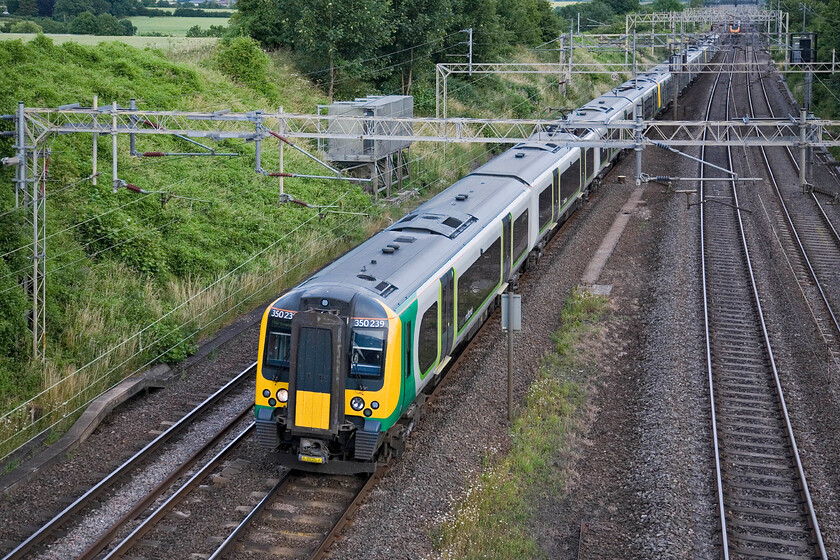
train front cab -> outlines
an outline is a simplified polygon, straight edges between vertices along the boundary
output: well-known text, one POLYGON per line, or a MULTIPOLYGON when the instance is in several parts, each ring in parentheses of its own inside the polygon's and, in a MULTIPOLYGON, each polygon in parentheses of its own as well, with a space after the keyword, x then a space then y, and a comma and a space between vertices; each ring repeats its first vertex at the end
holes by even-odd
POLYGON ((372 471, 376 465, 374 460, 385 433, 401 410, 400 324, 393 312, 376 300, 347 289, 332 288, 309 293, 298 291, 288 294, 273 304, 264 314, 261 337, 262 345, 258 363, 255 410, 258 437, 262 446, 278 451, 276 458, 281 465, 300 468, 304 462, 308 470, 338 473, 372 471))

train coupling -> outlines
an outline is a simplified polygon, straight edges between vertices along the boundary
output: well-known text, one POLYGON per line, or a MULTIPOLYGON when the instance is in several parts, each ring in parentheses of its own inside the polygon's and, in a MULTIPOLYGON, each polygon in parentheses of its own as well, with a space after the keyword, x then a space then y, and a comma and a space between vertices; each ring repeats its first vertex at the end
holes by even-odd
POLYGON ((327 464, 329 453, 325 442, 321 440, 317 439, 301 438, 299 447, 298 460, 302 462, 320 464, 327 464))

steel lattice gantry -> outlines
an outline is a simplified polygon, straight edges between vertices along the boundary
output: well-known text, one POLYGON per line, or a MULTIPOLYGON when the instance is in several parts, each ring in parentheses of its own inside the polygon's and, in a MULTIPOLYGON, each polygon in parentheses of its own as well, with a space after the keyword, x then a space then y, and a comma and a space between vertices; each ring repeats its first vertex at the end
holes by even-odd
MULTIPOLYGON (((227 139, 264 140, 278 134, 286 138, 393 140, 436 142, 471 142, 512 144, 527 140, 553 142, 569 146, 630 148, 636 145, 630 140, 559 140, 548 131, 564 131, 564 121, 539 119, 403 118, 336 116, 262 112, 234 113, 225 110, 209 113, 166 111, 142 111, 119 108, 102 111, 80 108, 67 109, 22 109, 26 123, 25 134, 31 146, 39 145, 51 134, 82 133, 102 135, 176 135, 217 141, 227 139)), ((738 119, 728 121, 615 121, 609 125, 577 119, 572 126, 576 129, 643 129, 644 142, 647 146, 654 142, 672 147, 711 145, 762 146, 800 146, 800 129, 808 129, 807 147, 840 146, 840 121, 816 119, 738 119), (710 136, 708 140, 701 140, 704 132, 710 136)))
MULTIPOLYGON (((49 154, 45 147, 53 135, 75 133, 92 134, 94 149, 92 177, 98 176, 95 147, 98 136, 110 136, 112 144, 112 180, 114 188, 127 185, 118 176, 117 148, 118 136, 129 136, 133 145, 136 135, 175 135, 188 139, 222 140, 235 139, 255 142, 255 172, 267 175, 292 176, 284 173, 268 173, 260 166, 262 142, 273 139, 292 144, 291 139, 397 140, 410 142, 479 143, 515 144, 523 141, 550 142, 566 147, 633 148, 637 154, 636 183, 647 178, 641 172, 641 152, 648 145, 675 151, 679 148, 704 145, 757 146, 790 146, 799 148, 803 158, 807 147, 840 146, 840 121, 808 119, 803 111, 798 119, 739 119, 728 121, 644 121, 640 116, 635 120, 615 121, 608 125, 577 120, 566 127, 563 120, 518 120, 358 117, 328 115, 309 115, 255 111, 244 113, 218 111, 209 113, 166 111, 143 111, 121 108, 116 104, 98 109, 74 107, 54 109, 26 108, 20 103, 15 119, 16 157, 5 159, 3 163, 17 165, 15 184, 18 205, 29 208, 27 221, 32 230, 32 272, 23 280, 33 303, 30 325, 33 333, 33 356, 43 359, 46 238, 45 231, 45 183, 49 154), (581 129, 602 130, 619 129, 623 132, 615 139, 582 140, 569 133, 581 129)), ((805 165, 801 165, 800 182, 805 182, 805 165)))

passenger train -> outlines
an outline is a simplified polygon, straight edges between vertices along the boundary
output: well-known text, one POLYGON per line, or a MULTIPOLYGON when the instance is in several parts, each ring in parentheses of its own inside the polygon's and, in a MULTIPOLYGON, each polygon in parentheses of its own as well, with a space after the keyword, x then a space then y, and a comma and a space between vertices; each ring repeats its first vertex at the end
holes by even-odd
POLYGON ((619 155, 619 149, 569 148, 562 141, 573 136, 594 140, 604 135, 603 130, 576 128, 575 124, 631 119, 638 104, 648 120, 666 108, 676 88, 683 91, 718 50, 718 36, 712 34, 683 54, 683 73, 672 74, 666 62, 600 96, 575 111, 553 131, 555 141, 525 141, 499 155, 271 303, 262 318, 256 384, 255 418, 259 442, 282 464, 294 468, 333 473, 372 472, 382 462, 399 455, 432 387, 438 382, 454 351, 474 335, 495 305, 496 299, 542 249, 557 228, 576 210, 593 185, 619 155))

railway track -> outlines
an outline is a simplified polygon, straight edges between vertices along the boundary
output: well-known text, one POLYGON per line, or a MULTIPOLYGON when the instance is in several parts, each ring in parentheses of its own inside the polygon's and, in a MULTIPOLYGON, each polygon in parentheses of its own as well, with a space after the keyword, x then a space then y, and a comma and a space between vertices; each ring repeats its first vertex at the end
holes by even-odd
POLYGON ((255 556, 274 556, 286 558, 315 559, 321 558, 359 506, 385 472, 385 466, 372 475, 360 476, 319 475, 290 470, 253 508, 209 558, 213 560, 236 557, 237 552, 255 556))
MULTIPOLYGON (((701 165, 701 247, 706 328, 706 347, 717 480, 722 558, 827 558, 802 467, 784 399, 750 258, 736 185, 721 168, 734 170, 732 151, 722 147, 703 149, 702 159, 715 165, 701 165)), ((726 76, 721 71, 716 78, 709 101, 706 118, 729 118, 733 81, 731 73, 726 76), (725 113, 712 115, 722 107, 725 113)))
MULTIPOLYGON (((254 363, 196 406, 191 411, 111 472, 4 556, 2 560, 14 560, 27 557, 38 552, 44 545, 61 536, 61 532, 74 522, 81 522, 86 514, 105 503, 109 495, 120 483, 129 484, 129 479, 164 451, 166 445, 173 442, 213 410, 219 402, 253 377, 254 363)), ((180 463, 179 467, 168 474, 163 481, 157 484, 127 511, 122 513, 118 522, 111 524, 95 543, 89 546, 86 552, 82 553, 81 558, 94 558, 110 539, 141 513, 153 502, 176 484, 210 449, 216 445, 251 411, 252 403, 249 398, 246 405, 241 406, 224 425, 180 463)))
MULTIPOLYGON (((840 288, 840 235, 828 216, 817 192, 812 189, 807 193, 801 193, 796 181, 779 179, 776 175, 791 178, 791 168, 798 176, 800 165, 789 147, 779 148, 761 148, 759 152, 779 204, 780 222, 787 226, 786 234, 799 256, 797 264, 797 278, 809 302, 815 322, 835 361, 835 365, 840 366, 840 288)), ((776 118, 776 113, 769 99, 764 81, 760 76, 755 80, 748 74, 746 87, 750 116, 776 118), (760 85, 760 95, 752 96, 752 84, 760 85)), ((751 55, 758 62, 758 54, 750 43, 751 55)))

